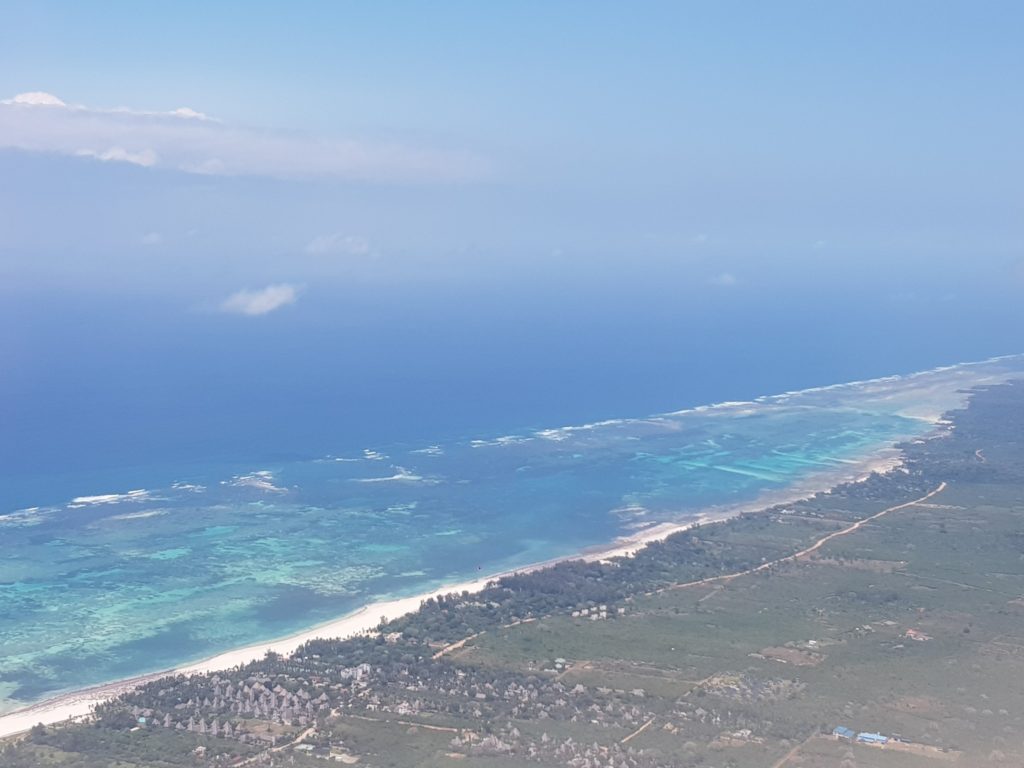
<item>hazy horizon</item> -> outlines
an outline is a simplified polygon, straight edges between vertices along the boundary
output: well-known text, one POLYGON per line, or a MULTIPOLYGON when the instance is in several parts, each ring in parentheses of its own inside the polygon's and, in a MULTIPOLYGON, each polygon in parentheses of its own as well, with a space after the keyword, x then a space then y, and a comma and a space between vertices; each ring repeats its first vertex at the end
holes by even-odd
POLYGON ((287 16, 264 4, 149 8, 114 2, 99 13, 74 3, 8 3, 0 36, 0 397, 0 474, 10 482, 203 458, 314 455, 326 448, 482 433, 638 415, 1019 352, 1024 276, 1019 102, 1011 98, 1022 58, 1014 31, 1023 13, 1015 4, 900 6, 787 3, 771 6, 654 3, 629 12, 608 3, 521 4, 512 9, 452 2, 428 7, 292 5, 287 16))

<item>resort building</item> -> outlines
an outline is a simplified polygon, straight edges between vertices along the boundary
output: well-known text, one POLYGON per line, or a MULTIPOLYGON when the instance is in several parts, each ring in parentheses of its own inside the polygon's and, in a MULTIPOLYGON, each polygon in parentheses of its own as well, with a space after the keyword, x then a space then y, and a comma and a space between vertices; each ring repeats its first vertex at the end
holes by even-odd
POLYGON ((856 741, 861 743, 881 745, 885 744, 890 740, 886 737, 878 733, 862 732, 857 735, 856 741))

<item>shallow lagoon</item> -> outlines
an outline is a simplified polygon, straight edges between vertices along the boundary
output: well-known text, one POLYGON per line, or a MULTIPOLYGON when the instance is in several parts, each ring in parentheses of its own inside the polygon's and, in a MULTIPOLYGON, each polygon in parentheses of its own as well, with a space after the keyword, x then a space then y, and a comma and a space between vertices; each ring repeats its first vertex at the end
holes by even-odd
POLYGON ((961 403, 964 388, 1002 379, 1021 370, 1020 358, 1007 358, 918 374, 806 391, 655 416, 434 445, 376 446, 352 455, 322 457, 242 470, 224 465, 191 466, 165 487, 91 488, 61 505, 10 511, 0 517, 0 713, 62 691, 175 666, 256 641, 285 635, 336 617, 378 598, 419 593, 433 587, 577 552, 664 522, 683 522, 710 508, 723 509, 805 493, 856 476, 897 442, 934 431, 936 415, 961 403))

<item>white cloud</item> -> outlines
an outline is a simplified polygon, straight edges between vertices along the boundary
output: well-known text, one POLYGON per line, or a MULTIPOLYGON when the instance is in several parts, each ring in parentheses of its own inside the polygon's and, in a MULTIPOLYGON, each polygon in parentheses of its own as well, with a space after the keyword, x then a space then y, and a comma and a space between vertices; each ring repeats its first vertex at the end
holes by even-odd
POLYGON ((135 110, 127 108, 101 109, 69 104, 51 94, 33 91, 0 102, 0 147, 86 157, 199 174, 233 176, 253 175, 280 178, 331 178, 380 182, 467 181, 484 175, 484 164, 477 158, 466 153, 420 149, 402 145, 276 133, 229 125, 188 107, 161 112, 135 110))
POLYGON ((101 152, 91 149, 80 149, 75 154, 82 157, 91 157, 106 162, 124 162, 145 167, 150 167, 156 164, 159 158, 151 149, 145 149, 138 152, 130 152, 121 147, 115 146, 101 152))
POLYGON ((709 278, 708 284, 725 287, 730 287, 737 284, 737 278, 732 273, 724 272, 709 278))
POLYGON ((306 245, 305 252, 312 254, 324 254, 337 253, 355 256, 367 256, 371 251, 370 243, 365 237, 335 233, 316 237, 306 245))
POLYGON ((149 232, 140 239, 141 244, 149 246, 158 245, 162 242, 162 235, 158 232, 149 232))
POLYGON ((29 92, 16 95, 13 99, 1 101, 0 104, 18 104, 36 106, 49 106, 66 107, 67 105, 60 99, 52 94, 44 92, 29 92))
POLYGON ((188 119, 209 120, 215 120, 203 113, 187 107, 182 107, 164 112, 136 110, 125 107, 119 107, 107 110, 99 109, 91 109, 85 106, 68 104, 58 97, 48 92, 37 91, 19 94, 10 99, 0 100, 0 105, 18 105, 30 107, 42 106, 61 107, 69 110, 99 114, 124 114, 144 116, 169 116, 188 119))
POLYGON ((259 290, 253 290, 243 289, 233 294, 223 301, 220 307, 223 312, 253 316, 263 315, 295 302, 298 298, 299 288, 291 284, 284 283, 271 285, 259 290))
POLYGON ((169 114, 188 119, 210 120, 213 119, 203 113, 187 107, 182 107, 171 111, 169 114))

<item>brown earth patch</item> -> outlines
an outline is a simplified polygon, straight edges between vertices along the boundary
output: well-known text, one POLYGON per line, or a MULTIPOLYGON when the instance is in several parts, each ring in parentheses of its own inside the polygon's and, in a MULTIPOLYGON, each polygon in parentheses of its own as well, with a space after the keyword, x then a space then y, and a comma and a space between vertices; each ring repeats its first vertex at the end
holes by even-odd
POLYGON ((884 560, 862 559, 839 560, 835 558, 823 557, 810 559, 811 564, 823 565, 877 573, 892 573, 903 568, 908 564, 904 561, 890 561, 884 560))
POLYGON ((950 749, 946 750, 935 746, 917 743, 907 742, 888 742, 882 749, 893 751, 908 753, 928 758, 949 761, 957 761, 962 753, 959 751, 950 749))
POLYGON ((800 650, 788 647, 771 647, 760 650, 760 655, 769 659, 798 666, 816 666, 822 662, 825 658, 823 654, 800 650))
POLYGON ((883 705, 888 709, 929 718, 943 717, 947 716, 947 709, 944 703, 932 697, 924 696, 903 696, 883 705))

